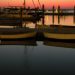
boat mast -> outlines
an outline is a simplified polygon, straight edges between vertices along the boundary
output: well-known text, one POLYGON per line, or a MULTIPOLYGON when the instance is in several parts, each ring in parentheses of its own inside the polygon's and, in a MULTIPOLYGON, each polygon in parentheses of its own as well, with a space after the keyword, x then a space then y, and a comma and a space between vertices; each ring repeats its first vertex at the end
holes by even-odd
POLYGON ((35 0, 32 0, 34 7, 36 8, 34 1, 35 0))
POLYGON ((26 1, 24 0, 24 5, 23 3, 24 6, 24 10, 26 7, 26 1))
POLYGON ((41 4, 39 0, 38 1, 40 9, 41 8, 41 4))

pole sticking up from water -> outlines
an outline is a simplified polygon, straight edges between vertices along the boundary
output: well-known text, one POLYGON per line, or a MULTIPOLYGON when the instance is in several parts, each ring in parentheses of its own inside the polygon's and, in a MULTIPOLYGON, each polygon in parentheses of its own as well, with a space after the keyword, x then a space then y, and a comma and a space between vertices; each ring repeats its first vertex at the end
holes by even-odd
MULTIPOLYGON (((60 22, 60 6, 58 6, 58 25, 60 22)), ((59 25, 58 31, 61 32, 62 28, 62 27, 63 26, 59 25)))
POLYGON ((24 0, 24 10, 26 7, 26 1, 24 0))
POLYGON ((44 17, 45 19, 44 14, 45 10, 44 3, 42 6, 42 10, 43 14, 42 12, 43 17, 42 19, 42 23, 44 26, 44 17))
MULTIPOLYGON (((53 25, 54 25, 54 15, 55 7, 53 5, 52 10, 52 21, 53 25)), ((52 26, 50 26, 50 31, 53 32, 54 32, 54 26, 52 26)))
POLYGON ((54 15, 55 7, 53 5, 53 10, 52 14, 53 12, 52 21, 54 25, 54 15))
POLYGON ((22 27, 23 15, 23 10, 21 6, 20 10, 21 22, 21 27, 22 27))
POLYGON ((1 14, 1 7, 0 9, 0 16, 1 14))
POLYGON ((58 25, 60 22, 60 6, 58 6, 58 25))
POLYGON ((44 3, 42 6, 43 15, 44 15, 45 9, 44 3))
POLYGON ((75 22, 75 4, 74 6, 74 24, 75 22))

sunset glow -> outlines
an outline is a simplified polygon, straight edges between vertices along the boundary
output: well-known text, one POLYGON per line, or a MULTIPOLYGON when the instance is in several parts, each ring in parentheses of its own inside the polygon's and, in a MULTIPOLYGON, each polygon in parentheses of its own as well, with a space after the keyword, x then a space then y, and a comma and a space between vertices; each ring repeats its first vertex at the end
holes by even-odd
MULTIPOLYGON (((75 4, 74 0, 39 0, 42 6, 42 4, 44 4, 46 8, 50 8, 54 5, 56 7, 58 7, 59 4, 61 7, 62 8, 73 8, 73 7, 75 4)), ((0 5, 1 7, 10 6, 23 6, 23 4, 24 0, 0 0, 0 5)), ((32 4, 32 0, 26 0, 26 7, 31 6, 29 7, 34 7, 33 2, 32 4)), ((38 0, 33 0, 37 8, 39 5, 38 0)))

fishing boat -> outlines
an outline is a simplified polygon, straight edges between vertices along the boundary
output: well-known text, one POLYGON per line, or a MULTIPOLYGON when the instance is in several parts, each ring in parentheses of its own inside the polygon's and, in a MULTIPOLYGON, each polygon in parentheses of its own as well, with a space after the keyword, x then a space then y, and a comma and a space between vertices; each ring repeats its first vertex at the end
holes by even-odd
POLYGON ((9 15, 4 15, 2 16, 1 14, 0 19, 0 24, 3 25, 7 24, 12 25, 16 25, 20 24, 24 21, 26 21, 35 22, 40 20, 41 16, 35 15, 37 14, 33 15, 23 14, 22 15, 16 14, 7 14, 9 15))
POLYGON ((45 29, 43 33, 44 37, 47 38, 53 39, 66 40, 75 40, 75 26, 69 26, 65 25, 67 26, 61 25, 50 25, 50 28, 49 29, 45 29))
MULTIPOLYGON (((0 20, 2 18, 6 19, 4 18, 9 19, 14 19, 19 20, 17 19, 28 20, 34 20, 32 19, 36 20, 34 19, 39 18, 42 16, 40 15, 38 15, 36 11, 36 7, 34 1, 35 0, 32 0, 32 2, 34 6, 34 14, 33 15, 29 15, 29 14, 32 10, 29 8, 30 9, 26 8, 26 0, 24 0, 23 5, 24 6, 15 7, 17 6, 11 6, 13 7, 9 6, 8 8, 4 8, 4 10, 0 16, 0 20)), ((40 4, 40 6, 41 6, 41 5, 40 4)))
POLYGON ((28 38, 35 37, 36 33, 34 29, 26 28, 22 28, 18 27, 20 28, 0 28, 0 39, 17 39, 28 38))
POLYGON ((9 25, 13 26, 17 26, 18 27, 12 28, 0 28, 0 39, 17 39, 28 38, 35 37, 36 33, 35 29, 28 28, 24 27, 22 27, 22 24, 23 20, 34 20, 38 17, 36 16, 28 15, 26 10, 25 1, 25 0, 24 1, 24 8, 22 8, 20 9, 20 13, 18 14, 12 14, 6 15, 9 13, 1 15, 0 16, 0 27, 1 25, 4 26, 11 26, 9 25), (21 26, 20 28, 19 26, 20 24, 21 26))

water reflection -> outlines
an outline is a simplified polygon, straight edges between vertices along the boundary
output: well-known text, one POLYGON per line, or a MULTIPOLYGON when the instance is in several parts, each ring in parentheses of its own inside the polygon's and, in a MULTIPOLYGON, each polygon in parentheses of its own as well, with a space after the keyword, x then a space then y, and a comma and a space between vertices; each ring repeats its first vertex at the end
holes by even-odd
POLYGON ((46 16, 45 19, 45 25, 56 24, 69 25, 74 25, 73 18, 73 16, 46 16))
MULTIPOLYGON (((51 75, 49 74, 53 75, 52 74, 56 75, 54 74, 58 74, 60 75, 65 73, 67 74, 71 74, 71 75, 75 73, 75 49, 69 48, 59 47, 51 46, 46 46, 46 44, 47 42, 50 43, 50 45, 52 45, 56 43, 54 42, 55 43, 48 41, 46 42, 44 41, 45 42, 41 41, 36 41, 37 45, 38 46, 30 46, 30 44, 26 46, 27 45, 18 44, 20 45, 0 45, 0 72, 5 75, 5 74, 10 75, 16 75, 18 74, 23 75, 27 74, 25 75, 51 75), (42 44, 45 43, 44 45, 42 44)), ((61 42, 57 44, 63 43, 61 42)), ((67 43, 68 44, 63 44, 65 45, 69 44, 67 43)))
MULTIPOLYGON (((60 25, 58 24, 65 25, 69 25, 74 26, 75 24, 75 17, 73 16, 67 15, 69 16, 63 16, 55 15, 57 16, 51 15, 45 15, 45 16, 38 21, 37 20, 37 25, 49 25, 53 24, 60 25)), ((32 27, 35 28, 35 23, 31 23, 27 24, 28 27, 32 27)))
MULTIPOLYGON (((63 25, 68 25, 75 26, 75 16, 69 15, 68 16, 62 15, 64 16, 56 15, 46 15, 44 16, 40 19, 39 20, 27 21, 23 21, 22 26, 25 27, 35 28, 37 24, 38 25, 49 25, 53 24, 60 25, 58 24, 63 25)), ((14 27, 12 26, 4 26, 5 27, 14 27)), ((1 27, 1 26, 0 25, 0 27, 1 27)), ((2 26, 2 27, 3 27, 3 26, 2 26)))
POLYGON ((34 40, 25 40, 15 41, 17 40, 13 41, 8 40, 10 41, 4 41, 2 40, 0 44, 1 44, 0 47, 0 61, 1 59, 0 66, 0 71, 2 75, 6 75, 5 74, 9 75, 13 74, 11 75, 23 74, 21 75, 25 74, 29 75, 29 73, 31 70, 30 71, 31 68, 31 64, 30 66, 31 63, 29 59, 31 56, 32 53, 33 55, 34 47, 37 46, 36 41, 34 40))

